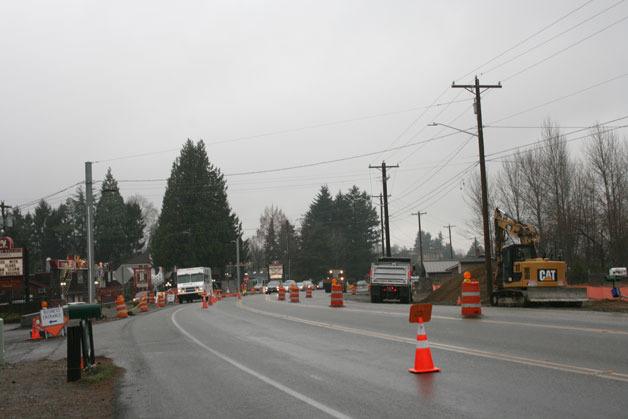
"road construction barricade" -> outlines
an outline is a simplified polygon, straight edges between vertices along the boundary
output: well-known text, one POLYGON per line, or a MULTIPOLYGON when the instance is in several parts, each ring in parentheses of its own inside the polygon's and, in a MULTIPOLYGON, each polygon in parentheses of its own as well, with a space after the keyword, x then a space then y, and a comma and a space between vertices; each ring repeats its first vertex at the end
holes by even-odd
POLYGON ((410 311, 410 323, 417 323, 416 345, 415 349, 414 364, 408 371, 415 374, 424 373, 431 373, 441 371, 434 365, 424 323, 431 321, 431 314, 432 308, 431 304, 412 304, 410 311))
POLYGON ((311 286, 307 286, 306 290, 306 294, 305 297, 308 298, 312 298, 312 288, 311 286))
POLYGON ((116 299, 116 317, 122 319, 122 318, 126 318, 128 317, 128 313, 124 298, 124 297, 121 293, 116 299))
POLYGON ((50 308, 46 305, 42 304, 42 309, 38 315, 32 319, 32 324, 30 336, 32 340, 57 336, 65 336, 65 329, 69 321, 68 317, 64 315, 63 308, 59 306, 50 308))
POLYGON ((201 301, 202 301, 201 305, 201 309, 208 309, 209 306, 208 301, 208 296, 206 291, 204 291, 201 296, 201 301))
POLYGON ((461 289, 461 313, 462 317, 476 317, 481 315, 481 296, 479 282, 477 281, 473 281, 469 272, 464 272, 464 280, 461 289))
POLYGON ((330 307, 337 308, 344 307, 343 300, 342 286, 338 284, 332 284, 331 291, 331 298, 330 307))
POLYGON ((281 284, 278 289, 278 300, 281 301, 285 301, 285 293, 286 293, 285 289, 281 284))
POLYGON ((148 307, 146 294, 142 294, 139 304, 139 310, 142 312, 146 312, 148 311, 148 307))
POLYGON ((290 302, 293 303, 299 303, 299 290, 297 286, 295 285, 293 285, 290 289, 290 302))
POLYGON ((153 305, 155 304, 155 296, 154 292, 151 291, 149 294, 149 299, 148 304, 153 305))
POLYGON ((166 304, 165 299, 165 295, 163 292, 159 292, 157 295, 157 303, 158 307, 162 308, 165 307, 166 304))

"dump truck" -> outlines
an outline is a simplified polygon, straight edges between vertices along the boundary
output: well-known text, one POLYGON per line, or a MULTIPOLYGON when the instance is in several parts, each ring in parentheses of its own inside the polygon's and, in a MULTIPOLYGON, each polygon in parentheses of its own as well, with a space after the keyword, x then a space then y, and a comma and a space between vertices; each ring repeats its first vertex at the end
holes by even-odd
POLYGON ((497 268, 493 280, 493 292, 491 296, 491 304, 495 306, 500 305, 508 305, 521 306, 534 303, 564 304, 578 306, 587 301, 586 288, 569 288, 566 279, 567 264, 563 261, 540 257, 538 247, 540 236, 535 226, 521 222, 496 207, 494 214, 495 251, 497 268))
POLYGON ((377 262, 371 265, 370 276, 370 295, 372 303, 380 303, 386 300, 397 300, 403 303, 410 303, 412 300, 412 266, 410 258, 394 257, 380 257, 377 262))

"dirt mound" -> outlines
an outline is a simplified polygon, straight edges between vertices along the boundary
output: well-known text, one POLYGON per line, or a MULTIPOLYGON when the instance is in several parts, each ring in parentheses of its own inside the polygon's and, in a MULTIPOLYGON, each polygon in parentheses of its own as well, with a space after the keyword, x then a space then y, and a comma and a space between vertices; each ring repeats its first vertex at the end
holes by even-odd
MULTIPOLYGON (((461 294, 461 286, 463 279, 463 273, 457 275, 449 281, 433 292, 421 301, 423 302, 437 304, 456 304, 458 298, 461 294)), ((485 274, 484 264, 478 264, 466 267, 466 271, 470 272, 473 279, 480 281, 481 296, 482 302, 487 303, 488 299, 486 295, 485 274)))

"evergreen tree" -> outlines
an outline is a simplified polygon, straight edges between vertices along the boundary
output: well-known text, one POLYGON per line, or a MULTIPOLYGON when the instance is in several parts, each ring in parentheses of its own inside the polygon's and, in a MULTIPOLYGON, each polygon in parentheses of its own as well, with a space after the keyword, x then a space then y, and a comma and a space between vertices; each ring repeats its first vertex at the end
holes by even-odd
POLYGON ((334 203, 327 186, 322 186, 314 201, 305 215, 302 224, 301 232, 302 246, 302 262, 301 269, 306 276, 316 279, 321 278, 330 267, 334 260, 335 260, 331 243, 332 238, 331 229, 333 219, 334 203))
POLYGON ((209 161, 203 141, 199 141, 196 145, 189 139, 184 145, 178 158, 174 161, 163 200, 161 213, 151 246, 151 253, 156 264, 169 268, 176 267, 211 266, 216 272, 222 275, 227 264, 235 261, 235 238, 241 236, 241 227, 239 221, 228 204, 225 180, 219 169, 212 165, 209 161))
POLYGON ((281 256, 281 252, 275 230, 275 221, 271 218, 268 225, 267 231, 264 242, 264 252, 266 259, 265 264, 268 265, 274 261, 278 261, 281 256))
POLYGON ((122 261, 123 258, 129 255, 126 231, 128 227, 126 217, 127 211, 116 181, 113 176, 109 167, 101 187, 100 198, 96 206, 94 220, 94 244, 96 261, 109 262, 115 266, 122 261))
POLYGON ((144 237, 145 223, 140 205, 136 202, 127 202, 125 206, 126 211, 125 218, 126 229, 125 227, 126 238, 125 242, 127 255, 133 255, 141 252, 144 247, 144 237))
POLYGON ((86 256, 87 250, 86 217, 86 205, 85 196, 82 188, 78 188, 74 197, 70 198, 66 201, 66 205, 68 208, 71 227, 70 241, 68 248, 71 254, 86 256))
POLYGON ((353 186, 343 197, 343 202, 348 203, 349 211, 343 211, 349 218, 344 220, 344 241, 345 245, 344 262, 343 266, 349 277, 358 279, 367 274, 371 263, 375 257, 375 250, 377 246, 379 235, 378 229, 379 225, 379 218, 374 206, 369 195, 364 191, 360 191, 357 186, 353 186))

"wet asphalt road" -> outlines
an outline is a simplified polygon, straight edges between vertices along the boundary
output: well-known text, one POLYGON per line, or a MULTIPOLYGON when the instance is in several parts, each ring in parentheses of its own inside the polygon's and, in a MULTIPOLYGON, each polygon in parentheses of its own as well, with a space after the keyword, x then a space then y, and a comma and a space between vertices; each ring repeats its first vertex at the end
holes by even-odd
POLYGON ((300 303, 278 302, 275 296, 247 296, 240 302, 228 298, 203 311, 198 304, 177 305, 124 320, 97 325, 95 332, 97 354, 112 357, 127 370, 119 396, 118 414, 122 417, 378 417, 625 417, 628 406, 628 315, 547 309, 484 308, 483 319, 460 319, 458 307, 435 306, 432 321, 426 325, 434 360, 441 373, 417 376, 407 372, 413 361, 416 327, 408 323, 408 306, 347 301, 345 309, 329 309, 329 295, 317 291, 311 301, 302 297, 300 303))

